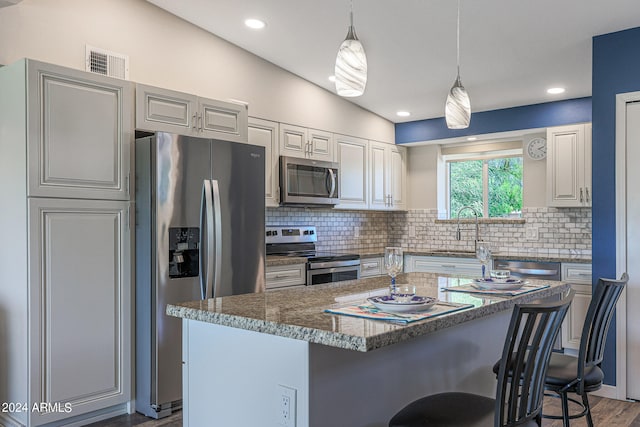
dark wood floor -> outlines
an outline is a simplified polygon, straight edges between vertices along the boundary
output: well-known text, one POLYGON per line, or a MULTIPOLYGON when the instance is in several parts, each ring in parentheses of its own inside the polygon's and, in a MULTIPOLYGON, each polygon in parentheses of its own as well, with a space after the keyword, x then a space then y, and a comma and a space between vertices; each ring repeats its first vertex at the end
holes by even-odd
MULTIPOLYGON (((593 417, 595 427, 640 427, 640 402, 627 402, 590 396, 593 417)), ((169 417, 158 420, 150 419, 139 414, 125 415, 92 424, 89 427, 182 427, 182 417, 181 412, 177 412, 169 417)), ((545 398, 544 409, 547 414, 561 414, 559 399, 545 398)), ((545 419, 542 427, 562 427, 562 421, 545 419)), ((582 419, 572 420, 571 427, 587 427, 586 421, 582 419)))

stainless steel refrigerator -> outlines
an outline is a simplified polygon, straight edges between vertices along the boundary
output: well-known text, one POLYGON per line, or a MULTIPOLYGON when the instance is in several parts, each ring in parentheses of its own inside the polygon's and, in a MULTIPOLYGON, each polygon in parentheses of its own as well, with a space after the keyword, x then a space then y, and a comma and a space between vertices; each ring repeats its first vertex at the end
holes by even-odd
POLYGON ((136 167, 136 410, 150 417, 161 418, 182 406, 181 320, 165 315, 166 304, 261 291, 265 289, 264 148, 247 144, 160 133, 135 140, 136 167))

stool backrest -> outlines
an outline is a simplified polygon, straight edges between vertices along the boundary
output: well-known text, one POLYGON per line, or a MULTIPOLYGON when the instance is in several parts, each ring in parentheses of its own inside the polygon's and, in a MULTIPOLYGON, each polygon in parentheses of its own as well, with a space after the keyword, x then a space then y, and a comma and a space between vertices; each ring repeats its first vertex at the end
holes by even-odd
POLYGON ((553 346, 575 292, 571 290, 566 297, 559 301, 549 303, 518 305, 514 307, 499 367, 496 400, 495 427, 515 426, 541 416, 544 387, 544 382, 553 346), (513 380, 519 377, 520 381, 513 380))
POLYGON ((578 357, 581 362, 578 365, 578 379, 580 383, 577 388, 579 394, 582 394, 584 385, 584 374, 585 368, 596 365, 600 365, 603 359, 607 334, 613 315, 616 304, 624 288, 628 282, 628 277, 627 273, 623 273, 620 280, 608 279, 600 278, 594 289, 591 301, 585 319, 582 332, 578 357))

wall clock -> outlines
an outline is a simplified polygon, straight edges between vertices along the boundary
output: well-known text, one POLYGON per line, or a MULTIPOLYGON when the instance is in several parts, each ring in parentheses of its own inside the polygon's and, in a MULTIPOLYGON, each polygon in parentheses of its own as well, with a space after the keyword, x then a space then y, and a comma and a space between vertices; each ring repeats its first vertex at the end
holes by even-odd
POLYGON ((547 142, 545 138, 541 137, 537 137, 530 140, 526 145, 526 152, 529 157, 534 160, 541 160, 545 158, 547 153, 547 142))

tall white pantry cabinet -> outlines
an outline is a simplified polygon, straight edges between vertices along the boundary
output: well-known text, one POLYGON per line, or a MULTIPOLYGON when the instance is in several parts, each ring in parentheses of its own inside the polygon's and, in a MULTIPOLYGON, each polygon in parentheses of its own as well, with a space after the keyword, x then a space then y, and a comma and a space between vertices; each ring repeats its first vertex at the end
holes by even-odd
POLYGON ((80 419, 119 410, 131 399, 131 310, 130 153, 133 134, 133 85, 128 82, 29 60, 23 60, 0 69, 0 228, 3 232, 0 253, 0 401, 13 405, 0 413, 0 424, 26 426, 80 424, 80 419))

